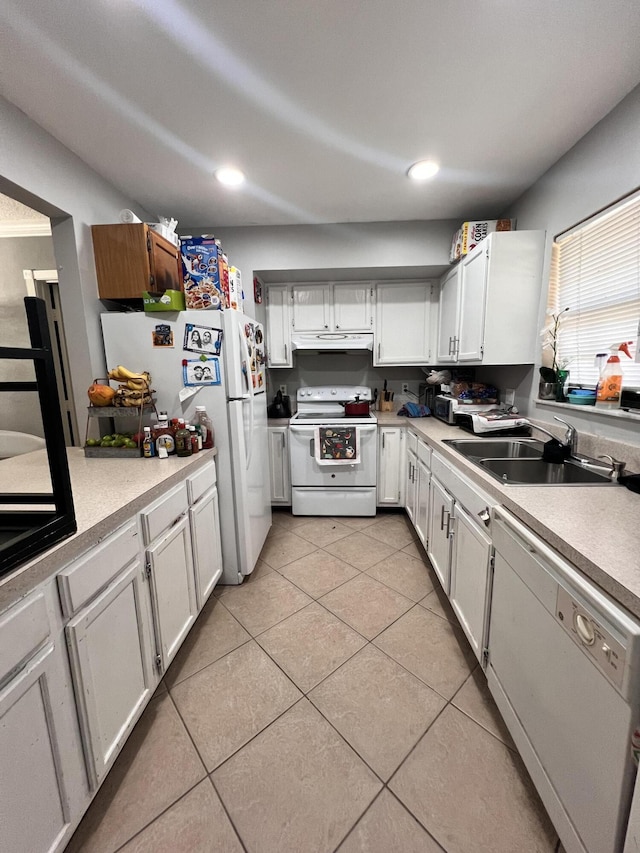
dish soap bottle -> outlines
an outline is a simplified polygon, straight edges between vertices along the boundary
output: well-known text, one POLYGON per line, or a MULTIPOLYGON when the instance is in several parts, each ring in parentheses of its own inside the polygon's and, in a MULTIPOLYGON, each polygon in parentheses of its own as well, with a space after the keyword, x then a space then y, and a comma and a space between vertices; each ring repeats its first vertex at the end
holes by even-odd
POLYGON ((618 352, 623 351, 630 359, 629 345, 633 342, 629 341, 610 347, 610 354, 603 368, 598 381, 596 396, 596 408, 613 410, 619 408, 623 379, 622 368, 618 352))

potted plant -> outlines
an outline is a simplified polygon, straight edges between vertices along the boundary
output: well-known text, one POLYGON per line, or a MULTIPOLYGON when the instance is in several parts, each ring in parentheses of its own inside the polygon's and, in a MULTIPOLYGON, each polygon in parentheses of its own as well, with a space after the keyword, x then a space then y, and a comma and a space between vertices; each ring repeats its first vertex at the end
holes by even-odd
POLYGON ((548 400, 565 401, 565 387, 568 381, 568 360, 559 358, 558 351, 558 340, 559 328, 562 315, 570 309, 568 307, 556 313, 547 312, 550 319, 546 326, 541 330, 543 356, 545 360, 545 350, 551 350, 551 365, 542 365, 539 369, 541 380, 539 384, 539 398, 548 400))

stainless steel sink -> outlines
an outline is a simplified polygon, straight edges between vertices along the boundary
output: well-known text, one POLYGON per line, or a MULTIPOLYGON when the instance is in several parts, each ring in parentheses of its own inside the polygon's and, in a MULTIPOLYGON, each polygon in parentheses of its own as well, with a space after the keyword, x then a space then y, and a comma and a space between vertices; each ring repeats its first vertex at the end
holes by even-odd
POLYGON ((544 444, 536 439, 490 439, 486 439, 449 439, 443 441, 468 458, 486 459, 503 458, 511 459, 530 458, 542 458, 544 444))
POLYGON ((546 462, 542 458, 544 443, 535 439, 511 438, 503 439, 449 439, 443 441, 503 484, 524 485, 581 485, 617 485, 604 470, 596 470, 592 467, 586 467, 575 461, 568 460, 563 463, 546 462))

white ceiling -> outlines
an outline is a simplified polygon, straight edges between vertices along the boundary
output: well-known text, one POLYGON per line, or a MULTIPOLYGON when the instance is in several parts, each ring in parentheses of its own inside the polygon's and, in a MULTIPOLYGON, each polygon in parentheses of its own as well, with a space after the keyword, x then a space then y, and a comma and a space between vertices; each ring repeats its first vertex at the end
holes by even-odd
POLYGON ((5 0, 0 9, 0 92, 154 216, 176 217, 182 227, 489 217, 499 214, 640 82, 640 3, 633 0, 309 0, 62 0, 5 0), (414 160, 435 157, 443 166, 435 180, 416 186, 403 175, 414 160), (213 169, 228 162, 245 170, 249 181, 240 191, 227 191, 212 178, 213 169))

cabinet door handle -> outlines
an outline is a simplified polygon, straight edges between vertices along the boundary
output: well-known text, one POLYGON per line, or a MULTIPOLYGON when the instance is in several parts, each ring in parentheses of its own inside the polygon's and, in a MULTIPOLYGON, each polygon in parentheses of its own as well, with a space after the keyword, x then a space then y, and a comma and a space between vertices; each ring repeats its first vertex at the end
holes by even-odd
POLYGON ((382 448, 384 451, 385 447, 385 434, 383 431, 382 436, 382 448))
POLYGON ((287 344, 284 345, 285 361, 289 360, 288 359, 288 348, 287 344))
POLYGON ((444 520, 445 508, 444 503, 441 507, 441 512, 440 531, 444 530, 444 520))
POLYGON ((378 359, 380 359, 381 353, 381 345, 382 344, 378 343, 378 359))
POLYGON ((455 525, 456 519, 448 512, 446 535, 448 538, 452 538, 455 534, 455 525))
POLYGON ((281 435, 281 443, 283 451, 285 449, 286 441, 284 432, 282 432, 281 435))
POLYGON ((448 354, 451 355, 452 353, 453 339, 450 335, 449 340, 449 345, 448 354))

